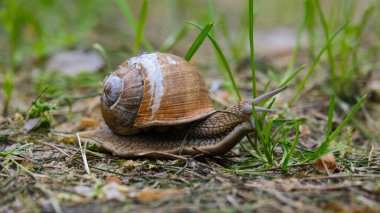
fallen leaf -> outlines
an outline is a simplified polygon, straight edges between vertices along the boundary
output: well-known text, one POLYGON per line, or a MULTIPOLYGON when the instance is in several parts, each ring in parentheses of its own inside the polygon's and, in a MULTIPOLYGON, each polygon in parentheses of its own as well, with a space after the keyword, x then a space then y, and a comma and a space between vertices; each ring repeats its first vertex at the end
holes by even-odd
POLYGON ((169 189, 159 190, 153 189, 150 187, 145 187, 143 190, 136 195, 136 199, 139 201, 145 202, 146 201, 152 201, 156 200, 165 199, 174 196, 179 195, 183 193, 183 191, 178 189, 169 189))
POLYGON ((28 132, 39 125, 42 119, 41 117, 37 117, 35 118, 29 119, 25 122, 24 126, 25 132, 28 132))
POLYGON ((309 136, 311 134, 311 130, 310 130, 309 126, 305 125, 300 125, 300 130, 301 136, 309 136))
POLYGON ((38 166, 27 160, 23 160, 21 163, 23 166, 29 170, 35 169, 39 167, 38 166))
POLYGON ((133 169, 137 167, 141 167, 143 165, 139 162, 138 162, 131 160, 126 161, 125 164, 124 162, 122 166, 127 169, 133 169))
POLYGON ((121 184, 122 182, 122 181, 119 176, 114 175, 111 175, 107 176, 105 180, 106 184, 112 183, 121 184))
POLYGON ((86 197, 91 197, 93 194, 93 189, 91 187, 83 185, 78 185, 74 187, 74 191, 78 194, 86 197))
POLYGON ((80 127, 82 128, 86 128, 95 127, 99 126, 99 121, 97 119, 89 117, 85 117, 81 119, 80 123, 80 127))
POLYGON ((114 199, 115 200, 121 201, 125 201, 127 197, 126 194, 128 193, 128 189, 126 186, 120 185, 114 181, 103 186, 101 192, 99 196, 100 198, 104 198, 108 200, 114 199))
POLYGON ((148 164, 148 168, 149 170, 153 170, 157 168, 157 166, 153 164, 149 163, 151 164, 148 164))
POLYGON ((16 122, 23 122, 24 120, 24 118, 22 114, 18 113, 17 113, 13 116, 13 120, 16 122))
POLYGON ((314 167, 320 171, 324 172, 328 172, 326 171, 333 173, 336 169, 336 161, 335 156, 331 153, 330 153, 326 155, 321 157, 315 162, 314 167))

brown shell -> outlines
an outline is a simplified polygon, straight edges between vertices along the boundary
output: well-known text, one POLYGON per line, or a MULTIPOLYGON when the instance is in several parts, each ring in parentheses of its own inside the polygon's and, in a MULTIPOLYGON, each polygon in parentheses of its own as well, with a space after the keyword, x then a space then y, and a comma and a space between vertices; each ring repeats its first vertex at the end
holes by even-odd
POLYGON ((204 81, 200 75, 192 65, 183 59, 174 55, 162 53, 151 53, 132 58, 120 65, 118 70, 111 74, 105 81, 104 93, 101 99, 103 116, 110 129, 119 134, 132 134, 140 128, 144 128, 154 126, 164 126, 182 124, 197 120, 205 117, 214 112, 208 89, 204 81))

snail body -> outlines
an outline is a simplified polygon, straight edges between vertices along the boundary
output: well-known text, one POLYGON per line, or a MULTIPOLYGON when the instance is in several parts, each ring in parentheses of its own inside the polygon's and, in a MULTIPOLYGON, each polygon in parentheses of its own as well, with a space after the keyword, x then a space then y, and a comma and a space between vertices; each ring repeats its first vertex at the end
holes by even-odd
MULTIPOLYGON (((101 143, 100 147, 116 156, 125 157, 171 157, 175 155, 195 155, 199 154, 220 155, 229 151, 247 134, 255 130, 252 118, 252 104, 257 104, 283 91, 285 87, 270 92, 251 100, 244 100, 229 108, 224 111, 217 111, 213 109, 211 99, 205 83, 194 67, 180 57, 168 54, 154 53, 132 58, 123 63, 118 69, 105 79, 104 93, 101 98, 102 115, 107 125, 82 136, 95 140, 101 143)), ((271 111, 261 107, 255 107, 258 112, 271 111)))

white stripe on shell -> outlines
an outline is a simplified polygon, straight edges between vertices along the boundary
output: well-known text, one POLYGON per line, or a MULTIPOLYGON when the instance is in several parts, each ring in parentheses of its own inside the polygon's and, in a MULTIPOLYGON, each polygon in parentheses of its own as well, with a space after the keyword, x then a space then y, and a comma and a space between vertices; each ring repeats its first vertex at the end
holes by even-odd
POLYGON ((178 64, 178 62, 169 56, 166 57, 166 58, 169 64, 174 64, 174 65, 178 64))
POLYGON ((149 92, 150 94, 150 102, 153 118, 155 114, 160 107, 161 98, 163 94, 163 76, 160 63, 159 64, 157 56, 158 57, 156 53, 153 53, 149 54, 145 54, 138 57, 133 57, 129 59, 130 65, 134 66, 137 70, 142 68, 139 66, 143 66, 146 73, 145 72, 148 82, 149 80, 150 86, 149 92))

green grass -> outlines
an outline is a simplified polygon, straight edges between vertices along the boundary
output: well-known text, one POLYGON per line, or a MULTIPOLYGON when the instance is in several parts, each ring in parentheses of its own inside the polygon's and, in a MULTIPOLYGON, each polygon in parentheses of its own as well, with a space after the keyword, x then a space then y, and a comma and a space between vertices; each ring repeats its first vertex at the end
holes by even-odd
POLYGON ((330 133, 331 129, 333 113, 332 113, 334 106, 334 102, 335 98, 332 97, 330 100, 330 104, 328 118, 329 123, 328 124, 327 134, 325 139, 323 143, 315 150, 314 155, 313 155, 311 160, 314 160, 321 156, 322 156, 328 153, 337 150, 335 149, 330 147, 330 142, 337 138, 340 133, 341 133, 343 129, 353 117, 355 114, 360 108, 365 101, 367 96, 363 96, 355 105, 348 114, 334 131, 330 133))
POLYGON ((207 37, 210 31, 213 27, 215 22, 211 21, 204 27, 200 33, 196 38, 193 43, 188 50, 184 57, 184 58, 186 61, 190 61, 191 59, 197 51, 207 37))
POLYGON ((136 34, 135 39, 133 45, 132 53, 133 55, 137 55, 139 50, 141 39, 142 41, 144 25, 147 18, 148 12, 148 2, 145 0, 144 0, 141 7, 140 12, 140 14, 136 28, 136 34))
MULTIPOLYGON (((229 64, 223 52, 215 38, 209 34, 207 34, 207 36, 210 40, 213 45, 218 56, 222 62, 227 72, 229 79, 233 86, 233 88, 235 92, 238 99, 241 100, 242 98, 242 97, 238 88, 231 69, 229 64)), ((203 31, 203 28, 200 26, 193 23, 187 22, 190 24, 194 26, 203 31)))
POLYGON ((144 1, 140 11, 140 18, 137 22, 135 18, 136 17, 134 17, 130 7, 127 2, 128 1, 120 0, 115 0, 115 2, 118 7, 118 8, 124 17, 128 24, 131 30, 136 34, 135 39, 135 44, 139 39, 143 44, 144 46, 147 51, 153 51, 154 49, 152 45, 151 44, 142 33, 142 26, 139 27, 139 25, 143 25, 144 22, 147 15, 147 3, 148 2, 144 1))
POLYGON ((373 2, 364 9, 362 2, 348 0, 334 1, 306 0, 283 7, 286 1, 262 1, 246 0, 238 4, 226 4, 211 0, 196 4, 191 1, 138 1, 116 0, 109 2, 98 0, 77 0, 72 5, 65 1, 27 0, 5 0, 0 3, 0 99, 11 103, 8 117, 0 117, 0 192, 7 193, 0 198, 0 206, 17 212, 17 206, 27 209, 60 212, 67 209, 75 211, 85 208, 115 209, 114 204, 120 204, 118 208, 147 211, 151 209, 177 209, 193 211, 254 211, 258 209, 288 209, 296 211, 329 211, 331 199, 344 198, 336 202, 346 210, 354 206, 361 211, 379 209, 375 199, 379 183, 379 155, 376 151, 378 136, 369 129, 365 119, 371 116, 373 103, 365 94, 365 85, 377 75, 380 44, 380 4, 373 2), (61 135, 66 129, 83 130, 79 121, 86 117, 102 120, 97 107, 104 77, 128 57, 144 52, 158 51, 185 56, 186 60, 196 60, 196 64, 206 77, 213 77, 216 71, 225 81, 215 95, 218 99, 220 90, 229 96, 218 102, 223 106, 232 105, 244 97, 255 97, 274 88, 289 87, 280 97, 270 99, 259 105, 276 110, 276 113, 258 113, 253 110, 252 118, 258 131, 246 137, 233 150, 237 156, 194 157, 185 160, 139 159, 120 159, 100 152, 98 144, 87 144, 87 154, 92 175, 83 175, 83 164, 78 147, 70 142, 72 138, 61 135), (100 52, 107 66, 98 73, 81 73, 76 76, 66 76, 58 72, 45 72, 44 65, 50 54, 79 47, 100 52), (296 30, 293 48, 288 52, 263 57, 255 46, 253 33, 268 33, 274 25, 296 30), (149 202, 140 202, 138 196, 147 186, 155 190, 178 189, 183 190, 181 196, 149 202), (312 167, 317 158, 333 152, 339 168, 334 174, 324 175, 312 167), (118 176, 122 182, 110 191, 125 196, 121 201, 104 197, 109 175, 118 176), (25 121, 40 117, 53 127, 41 132, 37 127, 26 133, 25 121), (17 108, 19 101, 30 102, 25 104, 29 109, 17 108), (79 192, 81 188, 89 190, 89 196, 79 192), (319 192, 329 190, 328 197, 319 192), (67 190, 67 184, 59 183, 68 183, 73 190, 67 190), (194 200, 200 200, 199 205, 194 205, 194 200), (274 9, 266 5, 277 5, 274 9))
MULTIPOLYGON (((258 134, 247 143, 241 143, 241 146, 257 160, 265 163, 265 167, 278 166, 285 171, 289 171, 289 166, 301 162, 310 162, 325 153, 342 148, 332 143, 348 125, 365 100, 361 94, 354 94, 353 100, 359 99, 342 123, 334 131, 333 122, 336 99, 346 102, 342 93, 358 78, 367 74, 359 68, 379 48, 375 47, 365 52, 361 48, 363 36, 372 16, 378 8, 373 4, 367 8, 357 21, 353 20, 356 10, 355 5, 346 0, 328 7, 318 0, 305 0, 303 4, 303 17, 299 20, 294 49, 285 71, 269 70, 277 78, 264 83, 263 91, 271 87, 281 87, 288 85, 297 89, 288 104, 290 112, 312 78, 321 72, 326 72, 330 78, 322 87, 331 98, 328 110, 328 117, 324 139, 316 150, 301 150, 297 148, 301 124, 306 121, 293 115, 286 120, 273 116, 268 116, 268 122, 264 122, 264 114, 258 115, 253 108, 253 117, 258 134), (298 57, 302 56, 301 42, 303 34, 307 36, 307 49, 310 61, 305 65, 297 65, 298 57), (282 151, 278 156, 275 152, 275 147, 281 147, 282 151), (307 72, 302 76, 304 68, 308 67, 307 72)), ((9 57, 5 60, 3 72, 4 79, 3 84, 6 106, 10 103, 14 87, 15 69, 26 56, 43 56, 60 49, 84 40, 84 35, 97 25, 96 4, 79 1, 74 14, 85 14, 85 8, 91 7, 90 18, 77 19, 59 13, 59 20, 53 23, 66 30, 66 25, 78 24, 73 33, 67 33, 57 28, 51 28, 46 19, 53 13, 57 13, 62 5, 59 3, 49 4, 43 1, 37 1, 37 6, 46 9, 34 13, 27 10, 31 3, 21 0, 6 0, 0 11, 3 33, 6 34, 9 57), (35 35, 36 40, 33 45, 28 44, 23 36, 25 28, 30 29, 35 35)), ((171 29, 171 33, 161 45, 157 45, 161 52, 170 52, 189 37, 194 30, 189 25, 201 30, 187 50, 184 57, 189 62, 208 38, 211 43, 218 60, 218 66, 224 69, 221 75, 225 76, 236 99, 241 100, 242 96, 235 78, 234 67, 246 57, 250 60, 252 97, 256 97, 260 85, 256 78, 258 69, 255 59, 254 32, 257 19, 255 12, 262 12, 254 0, 246 0, 247 10, 241 13, 240 22, 234 27, 228 21, 228 16, 218 11, 219 7, 212 1, 205 1, 206 8, 204 16, 175 28, 171 29), (207 24, 199 26, 200 21, 207 24), (204 22, 205 19, 215 21, 204 22)), ((36 92, 40 92, 46 88, 45 96, 48 100, 70 105, 76 100, 87 97, 73 95, 69 92, 78 89, 95 89, 100 87, 104 73, 96 74, 80 74, 75 77, 69 77, 56 73, 41 73, 32 79, 36 92)), ((136 3, 119 0, 113 1, 133 38, 127 45, 127 54, 137 55, 141 51, 153 52, 157 49, 146 37, 145 25, 153 10, 152 3, 146 0, 136 3), (134 11, 139 14, 135 18, 134 11)), ((108 72, 112 70, 112 56, 107 47, 94 42, 93 48, 100 52, 106 62, 108 72)), ((33 107, 41 110, 41 103, 35 102, 33 107)), ((271 99, 267 107, 271 108, 276 99, 271 99)), ((99 94, 91 90, 91 97, 99 94)), ((40 117, 46 111, 38 113, 40 117)), ((179 5, 175 4, 172 9, 179 5)))
POLYGON ((108 72, 110 73, 114 70, 113 69, 111 66, 111 62, 109 57, 105 49, 100 44, 96 43, 94 45, 93 43, 93 48, 100 53, 106 64, 108 72))
POLYGON ((3 112, 2 114, 4 117, 8 115, 8 110, 12 97, 12 95, 14 87, 14 81, 13 72, 8 70, 9 71, 4 71, 3 89, 5 93, 4 106, 3 112))
POLYGON ((310 77, 313 73, 320 60, 320 59, 325 51, 333 40, 337 37, 342 30, 347 26, 348 22, 336 31, 326 43, 324 47, 322 48, 318 54, 313 60, 311 67, 304 78, 302 80, 296 92, 289 102, 289 105, 292 106, 305 86, 308 81, 309 81, 310 77))
POLYGON ((179 42, 187 36, 189 29, 187 25, 184 25, 183 27, 173 34, 168 36, 166 40, 163 43, 160 49, 160 52, 168 52, 179 42))
POLYGON ((256 78, 255 56, 254 45, 254 5, 253 0, 249 0, 249 35, 250 53, 251 72, 252 80, 252 96, 253 98, 257 97, 256 78))
POLYGON ((333 41, 329 42, 330 36, 330 27, 327 22, 324 14, 321 8, 321 5, 319 0, 316 0, 315 2, 316 6, 319 16, 324 32, 325 36, 326 46, 327 53, 329 65, 329 69, 331 81, 331 85, 333 86, 337 86, 337 84, 333 84, 337 81, 336 80, 335 61, 332 50, 332 42, 333 41))

